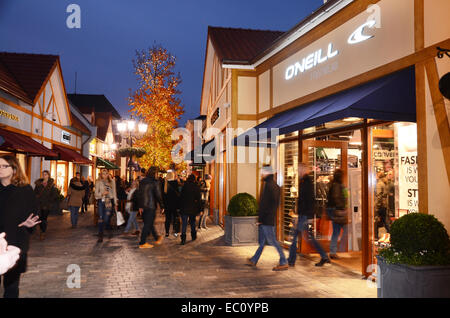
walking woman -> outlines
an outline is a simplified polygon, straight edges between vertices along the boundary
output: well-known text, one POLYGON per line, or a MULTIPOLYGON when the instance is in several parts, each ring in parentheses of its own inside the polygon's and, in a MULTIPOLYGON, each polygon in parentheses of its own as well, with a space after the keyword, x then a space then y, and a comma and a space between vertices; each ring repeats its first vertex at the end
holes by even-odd
POLYGON ((186 241, 186 232, 188 221, 191 228, 191 235, 192 241, 196 240, 197 235, 196 230, 196 215, 200 213, 201 207, 201 198, 200 189, 196 182, 195 176, 192 173, 188 178, 182 189, 180 199, 180 208, 181 210, 182 224, 181 245, 184 245, 186 241))
POLYGON ((170 233, 170 225, 172 224, 175 237, 177 236, 180 231, 180 226, 178 213, 180 194, 178 188, 179 186, 174 172, 170 170, 167 174, 166 179, 164 185, 163 197, 165 208, 165 223, 166 237, 168 237, 170 233))
POLYGON ((41 221, 40 226, 41 231, 40 236, 40 240, 44 240, 47 227, 47 219, 50 211, 54 210, 56 206, 59 202, 58 198, 59 194, 54 182, 54 179, 50 177, 50 174, 48 170, 43 170, 43 177, 35 181, 35 187, 34 191, 37 199, 39 211, 39 216, 41 221))
POLYGON ((109 224, 114 204, 117 211, 117 202, 118 202, 116 193, 115 182, 112 178, 107 169, 102 169, 101 173, 101 177, 96 181, 95 188, 95 197, 98 203, 98 210, 99 218, 98 223, 99 229, 98 238, 98 242, 103 242, 103 235, 105 224, 108 230, 110 230, 110 226, 109 224))
POLYGON ((340 259, 337 255, 337 244, 342 229, 343 233, 340 244, 344 250, 346 242, 347 244, 348 220, 347 199, 348 197, 347 190, 343 184, 343 172, 341 169, 337 169, 333 175, 333 179, 329 187, 327 202, 327 211, 332 221, 333 232, 330 244, 330 253, 329 255, 331 259, 340 259))
POLYGON ((128 235, 130 230, 133 225, 136 231, 132 235, 139 235, 140 232, 136 217, 139 209, 138 193, 137 190, 139 185, 139 181, 140 180, 136 179, 132 182, 131 187, 128 191, 126 204, 125 209, 129 214, 128 222, 122 235, 128 235))
POLYGON ((2 276, 5 298, 18 298, 20 277, 22 273, 26 272, 27 264, 27 254, 29 247, 29 238, 34 226, 40 223, 38 215, 38 206, 35 194, 26 177, 22 171, 17 159, 10 155, 5 155, 0 157, 0 233, 5 232, 8 243, 21 249, 20 257, 16 265, 10 270, 2 276))
POLYGON ((77 172, 75 177, 70 180, 69 188, 67 195, 69 197, 68 204, 71 216, 71 223, 73 229, 77 227, 78 217, 79 210, 83 203, 83 198, 85 195, 85 186, 81 182, 80 174, 81 173, 77 172))
POLYGON ((206 229, 207 229, 207 220, 208 218, 210 205, 209 204, 209 195, 211 184, 211 176, 207 174, 202 182, 200 187, 201 193, 201 201, 202 205, 201 210, 198 228, 200 230, 201 228, 206 229))

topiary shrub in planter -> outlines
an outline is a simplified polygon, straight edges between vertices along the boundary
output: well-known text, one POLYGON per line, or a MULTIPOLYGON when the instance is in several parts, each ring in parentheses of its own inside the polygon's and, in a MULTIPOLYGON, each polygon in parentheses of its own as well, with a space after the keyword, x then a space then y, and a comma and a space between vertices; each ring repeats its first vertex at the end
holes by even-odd
POLYGON ((229 203, 227 211, 229 213, 225 217, 225 240, 226 244, 234 246, 245 245, 255 245, 258 241, 258 229, 256 224, 257 222, 258 205, 256 199, 251 195, 247 193, 239 193, 232 197, 229 203))
POLYGON ((443 224, 433 216, 419 213, 411 213, 400 218, 393 223, 390 232, 390 238, 391 246, 380 251, 377 257, 380 273, 378 273, 379 284, 378 297, 382 298, 405 297, 450 297, 450 238, 443 224))

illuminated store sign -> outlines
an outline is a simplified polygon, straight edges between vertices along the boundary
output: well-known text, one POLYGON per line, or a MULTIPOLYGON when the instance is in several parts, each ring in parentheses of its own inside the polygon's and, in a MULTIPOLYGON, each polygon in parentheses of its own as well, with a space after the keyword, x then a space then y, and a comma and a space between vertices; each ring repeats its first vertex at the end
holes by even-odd
MULTIPOLYGON (((300 73, 303 73, 308 70, 333 58, 338 55, 339 51, 334 49, 333 44, 329 42, 326 55, 323 56, 322 49, 320 49, 310 54, 305 57, 300 61, 294 64, 287 67, 285 74, 285 79, 288 80, 292 79, 300 73)), ((369 20, 369 21, 358 27, 349 37, 347 42, 352 45, 358 43, 365 41, 373 37, 373 35, 365 35, 364 31, 366 27, 371 28, 375 27, 376 21, 374 20, 369 20)))
POLYGON ((323 63, 328 60, 336 56, 339 52, 333 49, 333 44, 329 43, 327 52, 326 56, 322 56, 322 49, 320 49, 302 59, 301 63, 297 61, 294 65, 290 65, 286 70, 285 77, 287 81, 298 75, 299 72, 302 73, 314 67, 319 64, 323 63))

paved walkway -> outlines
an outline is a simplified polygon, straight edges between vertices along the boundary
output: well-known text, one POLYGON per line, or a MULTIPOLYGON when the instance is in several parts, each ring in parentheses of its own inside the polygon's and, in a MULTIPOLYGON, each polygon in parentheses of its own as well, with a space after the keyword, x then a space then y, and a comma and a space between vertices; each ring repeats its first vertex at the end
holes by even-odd
MULTIPOLYGON (((32 235, 28 271, 21 279, 20 297, 164 297, 187 298, 200 297, 252 298, 269 297, 297 298, 312 297, 376 297, 376 289, 368 287, 366 281, 356 274, 333 264, 320 268, 314 266, 315 261, 302 258, 298 260, 296 267, 282 272, 274 272, 270 269, 277 263, 278 257, 274 248, 270 246, 266 247, 257 268, 252 268, 244 265, 246 258, 253 255, 257 246, 243 247, 228 247, 223 242, 223 230, 217 226, 198 232, 198 239, 191 243, 189 232, 187 244, 183 246, 179 245, 179 240, 172 236, 165 238, 162 245, 146 250, 138 250, 137 238, 119 236, 121 230, 117 230, 111 239, 106 237, 103 243, 97 243, 96 229, 92 224, 92 212, 79 218, 79 225, 77 229, 70 229, 70 216, 66 213, 62 216, 50 216, 46 241, 39 241, 39 229, 32 235), (67 279, 72 272, 68 273, 67 269, 70 264, 77 264, 81 270, 81 281, 80 288, 67 288, 67 279)), ((157 218, 157 229, 163 234, 162 218, 157 218)))

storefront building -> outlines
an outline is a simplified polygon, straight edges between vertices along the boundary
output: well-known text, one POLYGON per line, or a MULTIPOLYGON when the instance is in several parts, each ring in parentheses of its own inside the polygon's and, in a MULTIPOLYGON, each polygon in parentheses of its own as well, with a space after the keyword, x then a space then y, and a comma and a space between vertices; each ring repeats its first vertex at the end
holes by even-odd
POLYGON ((51 173, 62 193, 66 193, 69 180, 79 168, 79 164, 90 164, 89 160, 81 155, 82 141, 82 132, 77 128, 72 126, 73 120, 67 99, 59 58, 55 55, 25 54, 2 52, 0 56, 0 115, 0 122, 2 135, 6 141, 0 148, 1 153, 15 153, 33 186, 36 180, 42 176, 42 171, 47 170, 51 173))
MULTIPOLYGON (((437 59, 437 47, 450 48, 450 25, 446 16, 450 9, 450 2, 443 0, 430 1, 416 0, 368 0, 329 1, 287 33, 236 29, 209 28, 200 114, 207 116, 207 128, 216 128, 215 132, 203 137, 205 143, 216 137, 216 159, 208 164, 207 171, 213 175, 214 194, 212 206, 223 216, 230 197, 242 191, 258 197, 260 184, 259 170, 265 163, 277 169, 277 182, 282 188, 282 202, 277 218, 277 237, 286 247, 290 244, 289 227, 299 188, 298 162, 311 166, 318 206, 326 205, 326 186, 336 169, 342 169, 349 192, 349 233, 342 238, 339 250, 345 256, 338 262, 369 275, 380 243, 389 239, 389 224, 403 214, 417 212, 433 214, 450 230, 450 215, 447 210, 450 205, 450 131, 448 119, 448 103, 439 92, 439 79, 450 70, 450 58, 437 59), (226 128, 242 128, 240 132, 235 130, 227 137, 226 128), (257 149, 254 161, 249 151, 257 149), (385 222, 379 221, 383 212, 387 216, 385 222), (238 160, 244 153, 246 160, 238 160)), ((332 232, 331 222, 324 217, 323 210, 319 210, 310 226, 312 232, 327 250, 332 232)), ((300 240, 298 250, 304 253, 314 252, 305 240, 300 240)))
POLYGON ((121 116, 104 95, 96 94, 69 94, 68 98, 80 111, 89 123, 96 128, 96 132, 93 138, 90 139, 88 144, 89 158, 94 162, 88 173, 92 176, 95 181, 98 177, 101 169, 106 168, 111 171, 115 175, 119 175, 123 177, 126 175, 126 158, 118 158, 116 155, 117 146, 120 141, 114 130, 115 128, 113 121, 121 119, 121 116))

